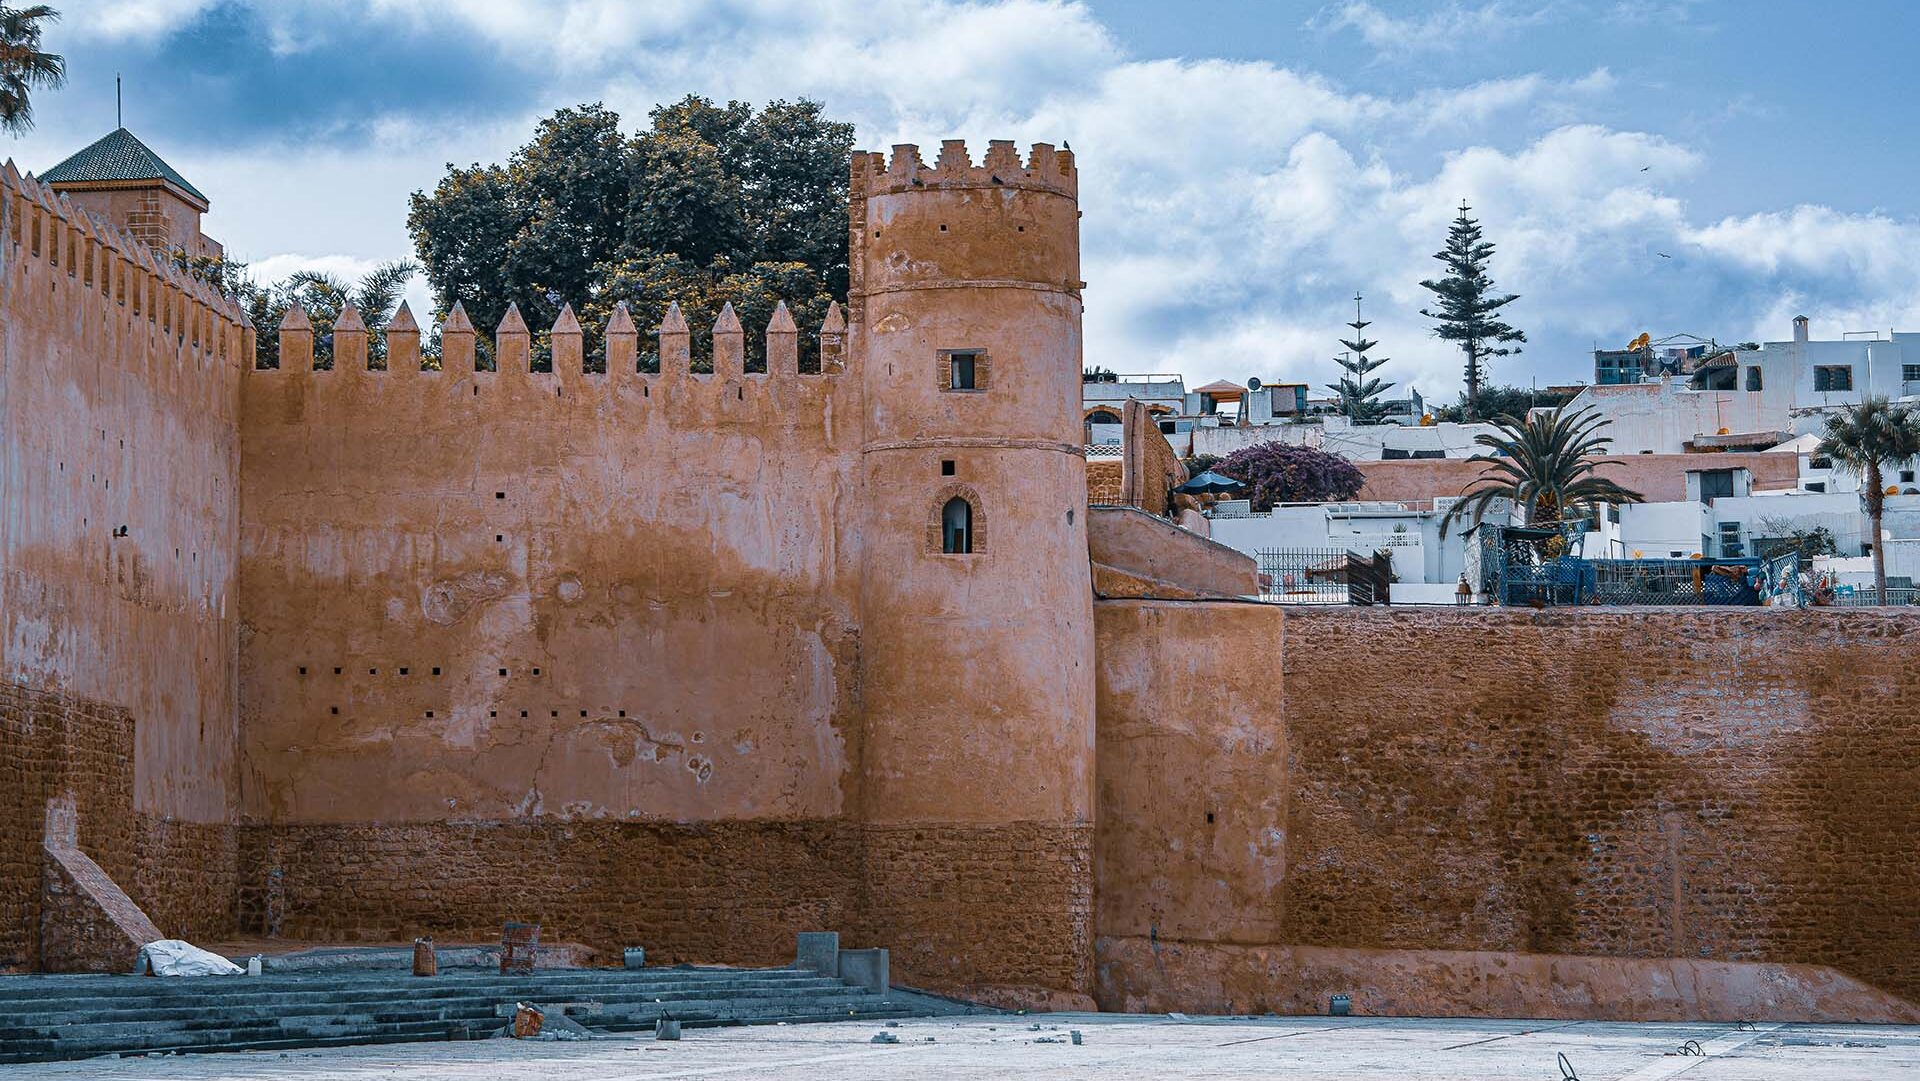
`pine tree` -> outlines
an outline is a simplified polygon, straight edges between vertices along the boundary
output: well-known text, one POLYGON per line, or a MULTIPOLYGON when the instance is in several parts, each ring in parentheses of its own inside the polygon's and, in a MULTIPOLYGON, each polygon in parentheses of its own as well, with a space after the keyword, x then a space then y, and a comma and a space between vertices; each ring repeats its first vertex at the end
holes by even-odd
POLYGON ((1395 384, 1368 377, 1370 372, 1385 364, 1389 358, 1369 359, 1365 353, 1380 343, 1365 338, 1364 329, 1371 324, 1361 317, 1360 304, 1363 298, 1355 294, 1356 320, 1346 324, 1355 330, 1355 340, 1338 339, 1349 352, 1334 359, 1345 372, 1338 383, 1327 386, 1339 396, 1342 410, 1354 424, 1376 424, 1385 417, 1386 407, 1376 398, 1395 384))
POLYGON ((1458 342, 1465 355, 1466 411, 1469 417, 1477 416, 1477 400, 1486 375, 1487 359, 1520 353, 1519 349, 1506 347, 1505 343, 1526 342, 1526 334, 1493 317, 1499 310, 1519 298, 1515 295, 1497 295, 1486 269, 1496 247, 1484 238, 1478 221, 1467 215, 1471 207, 1463 201, 1459 214, 1450 227, 1447 246, 1433 256, 1448 267, 1445 277, 1421 281, 1421 285, 1437 295, 1436 311, 1423 309, 1420 313, 1439 322, 1434 333, 1443 340, 1458 342))

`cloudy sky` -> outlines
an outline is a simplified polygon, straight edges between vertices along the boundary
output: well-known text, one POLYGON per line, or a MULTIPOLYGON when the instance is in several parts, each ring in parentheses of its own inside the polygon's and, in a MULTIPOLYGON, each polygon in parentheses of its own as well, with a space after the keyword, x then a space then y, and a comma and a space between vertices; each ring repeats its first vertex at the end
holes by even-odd
POLYGON ((500 161, 554 108, 598 99, 638 123, 653 104, 694 92, 724 99, 818 98, 870 148, 951 137, 1070 141, 1082 168, 1088 361, 1123 371, 1328 382, 1354 292, 1364 293, 1390 377, 1444 398, 1458 393, 1458 361, 1418 313, 1453 208, 1468 199, 1498 247, 1495 280, 1523 298, 1509 309, 1532 343, 1493 370, 1496 383, 1591 379, 1591 348, 1683 331, 1728 341, 1781 339, 1802 310, 1819 336, 1920 326, 1920 141, 1912 134, 1920 5, 1901 0, 1798 3, 1705 0, 1193 1, 695 0, 281 0, 54 0, 66 13, 48 41, 70 63, 70 85, 37 100, 38 128, 8 150, 23 167, 41 171, 113 127, 115 73, 126 78, 126 123, 213 199, 208 231, 267 276, 309 265, 348 272, 412 252, 404 227, 406 195, 434 184, 447 162, 500 161))

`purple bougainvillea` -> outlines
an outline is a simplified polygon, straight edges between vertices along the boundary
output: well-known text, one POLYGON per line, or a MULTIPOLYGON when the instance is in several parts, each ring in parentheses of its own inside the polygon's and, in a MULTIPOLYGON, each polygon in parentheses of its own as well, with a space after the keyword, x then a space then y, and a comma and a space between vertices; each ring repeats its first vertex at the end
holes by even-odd
POLYGON ((1220 460, 1213 469, 1250 485, 1248 494, 1256 511, 1270 510, 1276 503, 1334 501, 1352 498, 1365 483, 1365 475, 1347 459, 1315 448, 1276 442, 1266 442, 1243 448, 1220 460))

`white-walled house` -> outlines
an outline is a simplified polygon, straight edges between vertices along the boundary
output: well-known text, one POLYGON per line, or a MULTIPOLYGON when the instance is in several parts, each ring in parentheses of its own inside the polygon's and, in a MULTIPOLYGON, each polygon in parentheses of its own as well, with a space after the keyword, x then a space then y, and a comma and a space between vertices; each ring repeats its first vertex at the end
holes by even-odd
POLYGON ((1224 456, 1242 448, 1270 441, 1313 447, 1359 462, 1405 458, 1469 458, 1483 450, 1475 442, 1476 436, 1497 430, 1492 424, 1446 422, 1429 425, 1404 425, 1398 424, 1354 425, 1344 416, 1326 416, 1310 422, 1248 426, 1196 426, 1190 433, 1192 453, 1224 456))
MULTIPOLYGON (((1217 503, 1210 524, 1211 538, 1258 559, 1263 550, 1342 549, 1364 554, 1385 550, 1392 555, 1396 595, 1406 602, 1447 603, 1467 562, 1471 520, 1456 520, 1442 537, 1440 524, 1450 500, 1435 500, 1432 506, 1387 502, 1360 502, 1283 504, 1266 513, 1248 513, 1245 501, 1217 503)), ((1509 522, 1511 512, 1499 505, 1489 513, 1487 521, 1509 522)))
POLYGON ((1760 449, 1794 435, 1820 433, 1825 413, 1874 396, 1920 401, 1920 333, 1892 332, 1827 341, 1811 341, 1805 316, 1795 319, 1791 340, 1763 343, 1759 348, 1726 350, 1714 366, 1686 375, 1656 376, 1641 382, 1586 387, 1569 404, 1574 407, 1592 406, 1612 423, 1604 433, 1614 440, 1611 453, 1673 453, 1705 449, 1760 449))

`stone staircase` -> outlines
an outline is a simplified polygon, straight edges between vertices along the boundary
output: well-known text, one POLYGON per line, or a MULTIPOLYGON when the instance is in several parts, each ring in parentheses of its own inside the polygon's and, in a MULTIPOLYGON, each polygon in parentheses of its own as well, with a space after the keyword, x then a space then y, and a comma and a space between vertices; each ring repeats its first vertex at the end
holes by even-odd
POLYGON ((0 978, 0 1064, 159 1052, 232 1051, 490 1037, 507 1025, 498 1008, 519 1003, 597 1003, 597 1012, 574 1012, 574 1018, 591 1029, 612 1033, 650 1030, 664 1016, 690 1026, 920 1017, 941 1011, 939 1001, 901 993, 881 994, 805 968, 752 969, 676 967, 633 969, 539 969, 527 976, 457 971, 420 979, 401 971, 336 971, 177 979, 110 975, 55 975, 0 978))

